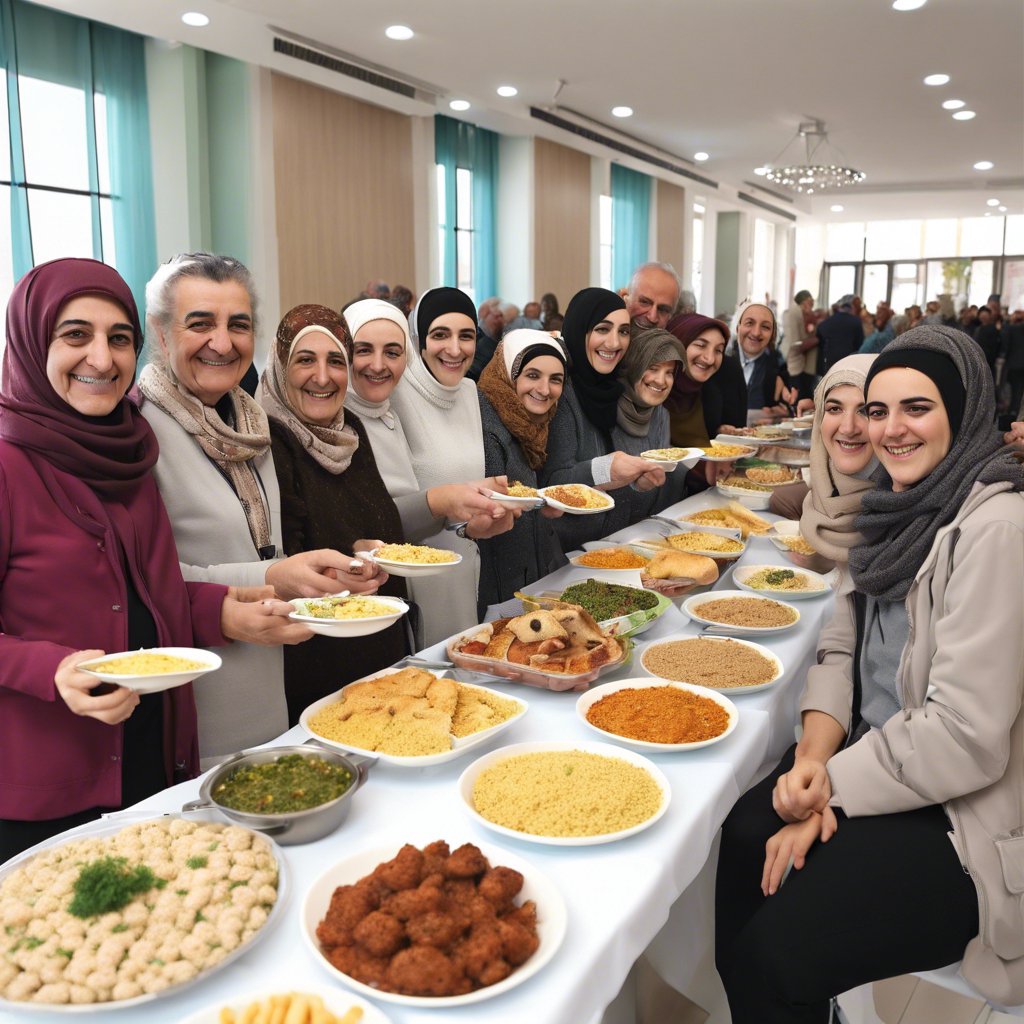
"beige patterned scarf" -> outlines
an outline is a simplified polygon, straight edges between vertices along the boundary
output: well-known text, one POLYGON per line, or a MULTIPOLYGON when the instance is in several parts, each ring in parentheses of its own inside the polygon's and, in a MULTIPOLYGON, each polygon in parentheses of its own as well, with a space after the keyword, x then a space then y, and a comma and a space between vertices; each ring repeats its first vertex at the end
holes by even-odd
POLYGON ((228 391, 235 425, 234 429, 223 421, 215 408, 206 405, 182 387, 169 368, 151 363, 144 368, 139 378, 139 388, 143 395, 175 420, 196 442, 207 457, 216 464, 228 479, 242 506, 254 545, 261 552, 272 546, 268 510, 250 461, 267 453, 270 446, 269 424, 264 410, 238 386, 228 391))

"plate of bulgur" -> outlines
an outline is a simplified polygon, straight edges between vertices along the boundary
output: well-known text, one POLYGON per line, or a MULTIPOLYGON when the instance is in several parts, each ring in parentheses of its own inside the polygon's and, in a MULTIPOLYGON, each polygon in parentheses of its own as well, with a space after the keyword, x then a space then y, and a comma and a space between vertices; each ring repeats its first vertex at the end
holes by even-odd
POLYGON ((718 692, 731 695, 753 693, 773 685, 782 677, 784 669, 781 661, 773 652, 759 644, 747 640, 715 637, 692 637, 665 641, 649 645, 641 655, 641 666, 654 677, 672 682, 684 682, 713 689, 718 692))
POLYGON ((770 635, 791 629, 799 623, 800 613, 796 608, 786 603, 740 590, 722 590, 693 596, 684 602, 681 609, 693 621, 705 626, 713 627, 716 632, 739 636, 770 635))
POLYGON ((653 763, 638 753, 606 743, 537 742, 515 744, 487 753, 472 763, 459 778, 459 791, 468 814, 481 825, 504 836, 547 845, 572 846, 595 845, 623 839, 650 827, 665 814, 672 796, 669 781, 653 763))
POLYGON ((735 729, 739 713, 733 702, 715 691, 685 683, 669 682, 654 678, 642 677, 605 683, 582 694, 576 704, 577 713, 584 723, 602 736, 638 749, 659 752, 672 752, 698 749, 721 741, 735 729))

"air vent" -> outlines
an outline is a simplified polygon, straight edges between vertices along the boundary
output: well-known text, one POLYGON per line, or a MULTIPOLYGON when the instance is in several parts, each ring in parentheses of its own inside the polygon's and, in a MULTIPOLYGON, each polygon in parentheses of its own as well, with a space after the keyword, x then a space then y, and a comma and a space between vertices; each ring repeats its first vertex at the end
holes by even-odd
POLYGON ((657 167, 685 177, 715 189, 719 187, 718 183, 691 171, 681 164, 654 156, 642 150, 583 126, 540 108, 530 107, 531 116, 576 135, 657 167))
POLYGON ((329 55, 292 42, 275 37, 273 43, 274 52, 341 74, 406 97, 412 99, 417 99, 417 91, 413 86, 329 55))
POLYGON ((746 202, 759 207, 781 217, 796 222, 797 216, 787 211, 776 207, 762 200, 743 192, 738 192, 737 197, 746 202))

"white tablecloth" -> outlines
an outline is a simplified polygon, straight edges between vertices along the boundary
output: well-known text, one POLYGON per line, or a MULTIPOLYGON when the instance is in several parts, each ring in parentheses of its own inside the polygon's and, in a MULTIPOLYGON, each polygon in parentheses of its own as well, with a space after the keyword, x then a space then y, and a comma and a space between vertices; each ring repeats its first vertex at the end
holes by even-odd
MULTIPOLYGON (((374 767, 364 788, 354 797, 350 816, 338 832, 315 843, 282 848, 291 880, 291 897, 277 926, 234 964, 181 992, 132 1009, 105 1008, 95 1019, 170 1024, 203 1006, 270 989, 288 990, 309 983, 332 983, 328 974, 301 942, 299 917, 308 885, 330 865, 358 849, 446 839, 453 847, 467 840, 507 848, 550 876, 563 894, 568 909, 568 928, 563 946, 548 965, 521 986, 494 999, 455 1009, 417 1009, 380 1002, 380 1007, 398 1024, 463 1020, 496 1024, 562 1024, 593 1019, 615 996, 631 966, 668 918, 670 908, 704 865, 721 822, 763 763, 776 759, 793 740, 796 701, 830 597, 801 601, 802 620, 796 628, 766 641, 787 667, 783 679, 770 689, 735 698, 741 719, 732 737, 699 751, 651 757, 672 783, 672 802, 665 816, 651 828, 624 841, 591 847, 559 848, 508 839, 485 830, 469 819, 457 794, 456 779, 475 756, 509 743, 548 739, 589 741, 597 737, 576 718, 576 694, 551 692, 499 681, 494 688, 526 698, 530 713, 503 734, 461 759, 433 768, 409 770, 381 764, 374 767)), ((675 606, 639 639, 638 647, 671 636, 695 635, 698 631, 675 606)), ((167 790, 138 806, 158 813, 175 811, 199 793, 195 780, 167 790)), ((780 554, 765 540, 753 539, 744 561, 778 562, 780 554)), ((553 589, 585 577, 585 571, 567 566, 542 582, 542 589, 553 589)), ((714 492, 689 499, 669 511, 673 516, 722 502, 714 492)), ((53 1020, 65 1014, 0 1013, 0 1021, 53 1020)), ((631 665, 601 680, 646 674, 635 656, 631 665)), ((296 727, 274 742, 300 742, 307 737, 296 727)), ((423 652, 429 659, 444 655, 441 645, 423 652)), ((715 587, 729 588, 729 573, 715 587)))

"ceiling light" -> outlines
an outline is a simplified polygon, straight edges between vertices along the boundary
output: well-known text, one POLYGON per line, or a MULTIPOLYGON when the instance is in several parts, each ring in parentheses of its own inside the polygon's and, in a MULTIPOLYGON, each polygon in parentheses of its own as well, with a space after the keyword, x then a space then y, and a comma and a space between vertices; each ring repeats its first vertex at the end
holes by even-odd
POLYGON ((210 20, 208 16, 200 12, 195 12, 191 11, 183 14, 181 17, 182 22, 187 25, 193 27, 204 27, 208 25, 210 20))
POLYGON ((959 110, 951 116, 955 119, 963 121, 970 120, 976 117, 976 113, 971 110, 959 110))
POLYGON ((407 26, 403 25, 393 25, 385 28, 385 35, 390 39, 400 41, 404 41, 413 38, 414 34, 413 30, 407 26))
POLYGON ((840 213, 844 211, 844 206, 841 204, 834 204, 830 206, 830 211, 834 213, 840 213))
POLYGON ((823 120, 817 119, 800 123, 796 134, 767 168, 765 173, 768 180, 807 195, 812 195, 819 191, 838 188, 859 183, 867 176, 864 172, 843 164, 840 158, 833 154, 823 120), (801 136, 805 142, 805 163, 784 164, 781 160, 787 149, 801 136))
POLYGON ((957 110, 966 106, 965 101, 957 99, 950 99, 943 102, 942 105, 943 109, 952 110, 957 110))
POLYGON ((703 151, 699 151, 694 154, 694 160, 701 162, 705 161, 709 159, 709 154, 703 151))
POLYGON ((930 74, 923 79, 924 84, 931 86, 939 86, 947 84, 950 80, 950 76, 948 74, 940 73, 930 74))
POLYGON ((450 109, 457 111, 465 111, 470 109, 471 105, 468 101, 460 99, 452 99, 449 104, 450 109))
POLYGON ((612 115, 618 118, 626 118, 633 115, 633 108, 624 105, 613 107, 611 111, 612 115))
POLYGON ((519 90, 516 87, 509 85, 502 85, 497 88, 497 94, 502 97, 509 98, 516 96, 519 90))
POLYGON ((693 203, 693 212, 697 214, 703 214, 706 212, 704 206, 698 203, 693 203))
POLYGON ((987 205, 991 207, 1000 206, 1000 200, 996 198, 991 198, 987 200, 987 205))
POLYGON ((986 211, 984 215, 985 217, 989 217, 993 216, 992 211, 986 211))
POLYGON ((1004 205, 1000 205, 998 208, 999 212, 1003 213, 1007 212, 1007 207, 1004 205))
POLYGON ((769 169, 767 166, 761 166, 754 168, 754 174, 760 176, 765 176, 769 169))
POLYGON ((909 11, 918 9, 924 6, 927 0, 893 0, 892 8, 897 11, 909 11))
POLYGON ((993 162, 988 160, 982 160, 974 163, 973 168, 976 170, 982 171, 991 170, 994 166, 993 162))

